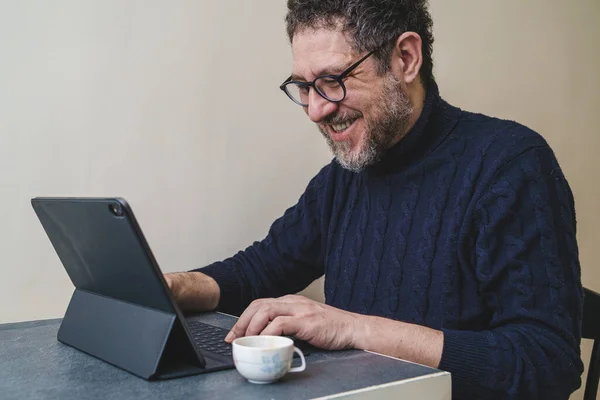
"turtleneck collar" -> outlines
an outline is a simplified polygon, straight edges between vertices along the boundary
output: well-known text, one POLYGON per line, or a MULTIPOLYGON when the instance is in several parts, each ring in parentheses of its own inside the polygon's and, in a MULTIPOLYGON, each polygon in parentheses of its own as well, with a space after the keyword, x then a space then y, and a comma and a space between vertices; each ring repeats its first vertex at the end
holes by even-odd
POLYGON ((429 86, 421 113, 415 124, 403 138, 386 152, 381 160, 367 168, 364 172, 378 174, 389 172, 418 161, 431 151, 451 130, 457 120, 460 110, 448 104, 440 97, 438 87, 436 83, 432 82, 429 86))

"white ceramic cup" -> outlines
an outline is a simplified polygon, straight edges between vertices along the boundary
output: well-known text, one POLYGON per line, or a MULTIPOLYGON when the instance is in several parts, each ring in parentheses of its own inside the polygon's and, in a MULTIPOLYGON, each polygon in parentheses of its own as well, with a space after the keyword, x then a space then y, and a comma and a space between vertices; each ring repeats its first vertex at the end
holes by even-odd
POLYGON ((306 364, 303 353, 294 344, 293 340, 285 337, 277 336, 249 336, 236 339, 233 342, 233 358, 235 366, 239 373, 251 383, 264 384, 271 383, 279 379, 289 372, 300 372, 305 370, 306 364), (300 367, 291 368, 294 352, 299 354, 302 364, 300 367))

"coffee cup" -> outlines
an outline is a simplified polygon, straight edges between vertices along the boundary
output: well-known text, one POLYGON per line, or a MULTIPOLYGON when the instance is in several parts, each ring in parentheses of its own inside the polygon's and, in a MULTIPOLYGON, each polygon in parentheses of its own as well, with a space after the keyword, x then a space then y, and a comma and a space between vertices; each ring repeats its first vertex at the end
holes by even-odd
POLYGON ((301 350, 294 346, 294 342, 290 338, 278 336, 249 336, 236 339, 232 342, 233 358, 235 366, 239 373, 251 383, 264 384, 275 382, 289 372, 291 373, 304 371, 306 367, 305 359, 301 350), (301 366, 293 368, 291 366, 294 352, 298 354, 301 360, 301 366))

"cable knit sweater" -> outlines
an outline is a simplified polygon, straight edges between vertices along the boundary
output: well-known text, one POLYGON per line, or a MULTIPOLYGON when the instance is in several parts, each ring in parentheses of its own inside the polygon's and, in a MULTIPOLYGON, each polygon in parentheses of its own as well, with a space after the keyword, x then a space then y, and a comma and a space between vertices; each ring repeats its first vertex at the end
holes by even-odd
POLYGON ((423 325, 444 331, 444 343, 440 369, 451 372, 454 398, 479 399, 566 399, 580 384, 581 364, 579 344, 581 335, 582 293, 572 193, 552 151, 542 137, 522 125, 460 110, 441 100, 436 85, 431 86, 420 118, 412 130, 377 163, 359 174, 344 170, 334 160, 314 177, 297 203, 274 222, 266 237, 230 258, 199 270, 215 278, 221 289, 219 309, 237 315, 254 299, 298 292, 324 273, 326 303, 341 309, 423 325))

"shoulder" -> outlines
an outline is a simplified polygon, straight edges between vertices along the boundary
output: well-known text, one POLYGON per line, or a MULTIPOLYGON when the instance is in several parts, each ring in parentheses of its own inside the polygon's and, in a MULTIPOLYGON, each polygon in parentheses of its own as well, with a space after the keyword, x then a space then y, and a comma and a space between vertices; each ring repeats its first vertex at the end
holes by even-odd
POLYGON ((457 114, 457 121, 449 137, 450 141, 461 142, 464 149, 463 155, 472 171, 477 171, 479 182, 485 185, 495 176, 508 169, 516 163, 530 166, 542 174, 554 172, 560 169, 553 150, 543 136, 529 127, 516 121, 508 120, 468 111, 459 110, 457 114))
POLYGON ((506 162, 532 149, 539 148, 551 149, 549 145, 542 135, 530 128, 518 122, 461 110, 459 118, 452 134, 465 141, 468 147, 473 151, 479 152, 483 161, 493 164, 506 162))
POLYGON ((515 191, 534 182, 542 183, 560 190, 566 200, 572 196, 567 180, 551 147, 542 135, 526 125, 515 121, 463 110, 447 105, 447 113, 452 115, 454 121, 452 130, 445 140, 443 154, 451 154, 454 161, 458 165, 457 169, 462 172, 461 184, 468 186, 474 202, 489 194, 498 185, 512 187, 515 191))

